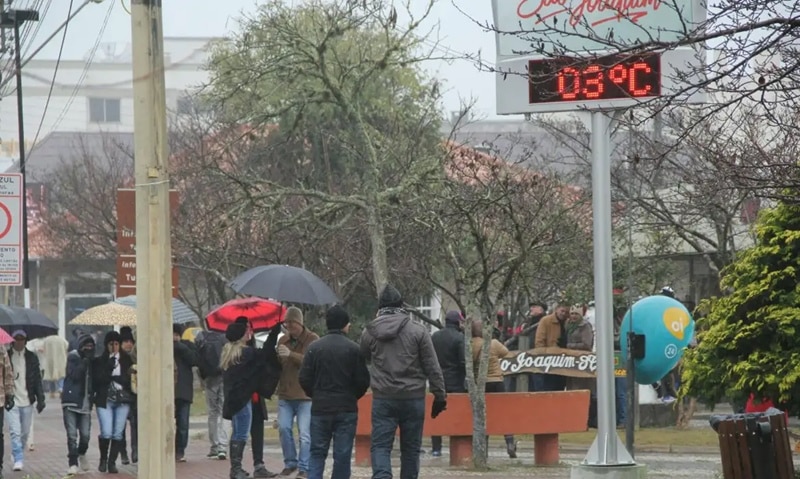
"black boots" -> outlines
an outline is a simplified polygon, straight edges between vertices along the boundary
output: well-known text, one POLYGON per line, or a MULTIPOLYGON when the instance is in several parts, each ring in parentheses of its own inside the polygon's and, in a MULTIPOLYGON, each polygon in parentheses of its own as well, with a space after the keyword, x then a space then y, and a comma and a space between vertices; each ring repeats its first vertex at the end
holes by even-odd
POLYGON ((505 436, 505 439, 507 447, 507 451, 509 458, 513 459, 517 458, 517 444, 515 441, 514 436, 505 436))
POLYGON ((104 473, 108 472, 108 459, 109 453, 110 439, 98 437, 98 442, 100 453, 100 460, 98 468, 98 472, 104 473))
POLYGON ((230 479, 249 479, 249 474, 244 471, 242 467, 242 461, 244 450, 246 445, 246 441, 236 441, 230 440, 230 479))
POLYGON ((125 439, 123 435, 123 439, 119 442, 121 442, 119 454, 121 459, 121 463, 124 465, 128 465, 131 462, 128 456, 127 449, 127 444, 125 439))
POLYGON ((111 440, 110 443, 107 468, 109 474, 110 473, 115 474, 119 472, 116 465, 116 461, 118 456, 122 449, 124 443, 119 440, 111 440))

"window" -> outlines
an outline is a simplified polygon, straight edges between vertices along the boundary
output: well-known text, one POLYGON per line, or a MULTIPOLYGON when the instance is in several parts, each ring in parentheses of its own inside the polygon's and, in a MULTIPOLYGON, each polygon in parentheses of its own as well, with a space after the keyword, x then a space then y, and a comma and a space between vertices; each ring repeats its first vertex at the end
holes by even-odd
POLYGON ((121 121, 121 114, 120 99, 108 98, 89 98, 89 121, 93 123, 117 123, 121 121))
MULTIPOLYGON (((441 292, 438 290, 434 290, 431 295, 420 296, 412 303, 416 308, 419 311, 433 320, 441 320, 441 292)), ((432 332, 434 328, 430 325, 427 325, 432 332)), ((422 322, 418 318, 414 317, 416 320, 422 322)))

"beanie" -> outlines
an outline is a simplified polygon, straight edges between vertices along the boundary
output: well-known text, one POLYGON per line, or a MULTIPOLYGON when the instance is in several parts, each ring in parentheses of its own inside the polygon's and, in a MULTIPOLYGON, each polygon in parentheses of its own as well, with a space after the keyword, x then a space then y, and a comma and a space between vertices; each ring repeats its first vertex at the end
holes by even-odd
POLYGON ((240 323, 236 322, 228 325, 225 334, 226 339, 231 342, 235 342, 240 340, 246 335, 247 325, 240 323))
POLYGON ((337 304, 327 310, 325 315, 326 321, 326 326, 328 330, 342 330, 349 324, 350 320, 349 315, 345 309, 337 304))
POLYGON ((173 334, 182 335, 184 331, 184 329, 183 325, 179 324, 173 324, 173 334))
POLYGON ((127 326, 123 326, 125 327, 120 328, 120 342, 131 341, 131 342, 135 342, 131 327, 127 326))
POLYGON ((82 349, 86 345, 90 343, 94 349, 95 343, 94 338, 89 334, 82 332, 80 332, 77 337, 77 349, 82 349))
POLYGON ((298 324, 303 325, 304 324, 303 313, 299 308, 292 306, 287 309, 284 318, 284 322, 288 323, 289 322, 294 322, 298 324))
POLYGON ((463 317, 460 311, 455 310, 451 310, 446 312, 445 318, 445 322, 453 324, 459 324, 463 321, 463 317))
POLYGON ((236 318, 234 322, 237 323, 241 324, 248 325, 250 324, 250 320, 246 317, 244 316, 240 316, 236 318))
POLYGON ((112 330, 108 332, 105 336, 104 341, 104 345, 107 345, 106 346, 111 342, 121 342, 120 334, 117 332, 112 330))
POLYGON ((401 294, 395 287, 388 283, 384 288, 380 294, 379 299, 379 308, 394 307, 402 307, 403 303, 403 299, 401 294))

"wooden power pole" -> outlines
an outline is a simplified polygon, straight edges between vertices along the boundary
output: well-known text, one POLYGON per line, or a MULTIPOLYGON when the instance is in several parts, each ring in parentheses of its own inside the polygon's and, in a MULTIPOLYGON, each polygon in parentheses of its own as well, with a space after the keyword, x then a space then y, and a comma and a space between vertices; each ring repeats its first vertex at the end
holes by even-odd
POLYGON ((171 301, 172 294, 170 224, 167 129, 164 66, 163 33, 161 0, 131 0, 134 111, 136 215, 136 276, 138 347, 138 377, 139 437, 144 438, 140 445, 139 478, 175 479, 175 437, 173 351, 171 301))

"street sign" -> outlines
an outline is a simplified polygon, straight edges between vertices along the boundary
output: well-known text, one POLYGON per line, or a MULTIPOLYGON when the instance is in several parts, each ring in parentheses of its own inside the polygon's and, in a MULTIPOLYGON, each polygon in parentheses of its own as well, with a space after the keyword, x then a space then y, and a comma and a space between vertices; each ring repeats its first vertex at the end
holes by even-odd
POLYGON ((22 189, 22 175, 18 173, 0 174, 0 286, 19 286, 23 284, 22 272, 23 258, 22 189))
MULTIPOLYGON (((117 200, 117 251, 116 274, 116 297, 122 297, 136 294, 136 228, 135 189, 118 189, 117 200)), ((173 266, 171 271, 172 279, 172 295, 177 298, 179 277, 177 268, 173 266)), ((178 207, 178 192, 171 189, 169 198, 171 211, 174 215, 178 207)))

